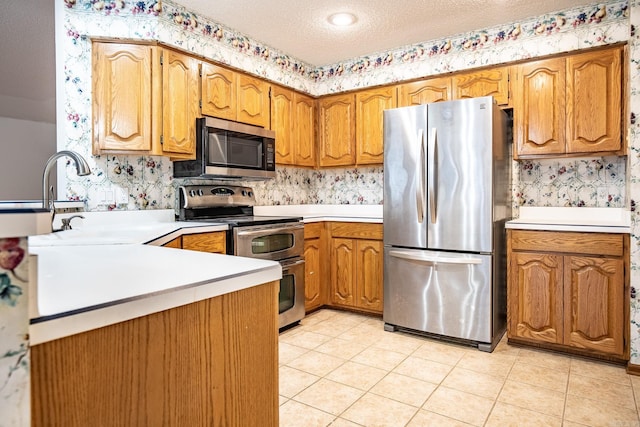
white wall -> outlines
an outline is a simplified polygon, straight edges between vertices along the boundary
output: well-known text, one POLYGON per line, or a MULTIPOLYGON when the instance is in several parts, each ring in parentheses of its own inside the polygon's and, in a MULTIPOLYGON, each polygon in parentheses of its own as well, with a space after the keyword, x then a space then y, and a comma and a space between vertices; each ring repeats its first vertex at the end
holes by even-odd
POLYGON ((0 200, 33 200, 42 199, 42 175, 46 161, 56 150, 56 125, 51 123, 39 122, 0 117, 0 200))

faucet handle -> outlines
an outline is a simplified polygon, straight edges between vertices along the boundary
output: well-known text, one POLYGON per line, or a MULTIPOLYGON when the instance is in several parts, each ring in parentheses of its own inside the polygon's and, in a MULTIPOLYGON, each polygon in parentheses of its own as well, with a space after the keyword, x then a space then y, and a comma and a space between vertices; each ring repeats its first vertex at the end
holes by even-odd
POLYGON ((62 225, 61 230, 71 230, 72 228, 71 224, 71 220, 75 218, 79 218, 84 219, 84 216, 80 215, 74 215, 68 218, 63 218, 61 219, 62 225))

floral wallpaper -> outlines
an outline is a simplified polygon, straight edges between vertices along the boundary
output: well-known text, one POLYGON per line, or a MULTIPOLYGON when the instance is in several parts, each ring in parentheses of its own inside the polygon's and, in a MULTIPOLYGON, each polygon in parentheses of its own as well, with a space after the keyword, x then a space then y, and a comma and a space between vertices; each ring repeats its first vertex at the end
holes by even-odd
MULTIPOLYGON (((640 193, 640 124, 637 118, 640 113, 640 4, 639 0, 607 1, 440 39, 364 56, 340 63, 314 67, 251 39, 215 21, 215 8, 211 17, 200 16, 171 1, 151 0, 135 1, 65 0, 67 7, 64 16, 64 94, 64 112, 59 112, 58 125, 63 125, 66 138, 58 148, 72 149, 88 157, 94 173, 88 178, 77 178, 72 169, 60 179, 69 199, 86 200, 87 210, 174 208, 175 189, 180 182, 172 179, 172 166, 169 159, 143 156, 91 156, 91 78, 90 37, 95 36, 158 40, 315 96, 411 79, 622 42, 630 42, 629 156, 576 159, 561 159, 514 162, 512 188, 514 209, 520 206, 571 206, 630 207, 632 212, 631 257, 632 308, 631 313, 631 363, 640 365, 640 305, 635 288, 640 281, 640 225, 636 208, 640 193), (124 200, 104 202, 109 194, 124 192, 124 200)), ((260 204, 341 203, 382 204, 382 169, 378 167, 312 170, 282 166, 273 181, 253 183, 260 204)))
MULTIPOLYGON (((352 60, 348 62, 316 68, 253 40, 207 17, 200 16, 171 1, 148 0, 135 2, 83 0, 65 0, 64 91, 65 104, 64 123, 66 138, 61 148, 76 150, 88 158, 94 172, 89 178, 77 178, 71 168, 66 178, 66 199, 87 201, 87 210, 172 208, 175 203, 175 186, 172 177, 172 164, 167 158, 146 156, 91 156, 91 62, 90 37, 99 36, 138 39, 156 39, 308 93, 319 95, 368 86, 584 48, 627 40, 629 7, 627 1, 616 1, 587 6, 442 39, 430 41, 352 60), (116 193, 124 193, 124 197, 116 198, 116 193)), ((263 183, 253 183, 265 203, 382 203, 382 172, 373 168, 312 170, 282 167, 277 179, 263 183), (359 188, 347 188, 350 182, 357 183, 359 188)), ((543 161, 526 164, 538 171, 557 168, 560 179, 529 179, 529 170, 521 183, 518 179, 520 163, 515 163, 513 190, 515 208, 520 204, 547 206, 625 206, 624 192, 625 165, 615 161, 618 179, 600 182, 600 175, 589 174, 588 169, 575 167, 572 163, 547 165, 543 161)))
POLYGON ((0 326, 0 423, 4 426, 24 426, 30 424, 30 367, 28 332, 29 319, 28 312, 28 268, 27 237, 0 238, 0 318, 2 322, 0 326))

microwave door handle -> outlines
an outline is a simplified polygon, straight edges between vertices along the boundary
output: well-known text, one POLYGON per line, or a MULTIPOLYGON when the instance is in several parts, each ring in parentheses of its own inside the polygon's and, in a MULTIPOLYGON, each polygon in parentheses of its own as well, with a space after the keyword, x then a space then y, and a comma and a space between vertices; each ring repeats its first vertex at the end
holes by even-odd
POLYGON ((437 256, 437 257, 412 252, 400 251, 390 251, 389 253, 392 257, 416 261, 420 261, 429 264, 481 264, 482 260, 479 258, 454 258, 437 256))

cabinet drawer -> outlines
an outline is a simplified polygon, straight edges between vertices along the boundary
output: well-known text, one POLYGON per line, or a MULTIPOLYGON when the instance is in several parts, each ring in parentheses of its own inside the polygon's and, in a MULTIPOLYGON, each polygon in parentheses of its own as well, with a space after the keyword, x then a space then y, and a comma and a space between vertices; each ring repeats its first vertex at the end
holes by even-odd
POLYGON ((594 255, 617 256, 623 256, 623 234, 572 232, 537 231, 523 230, 511 230, 511 249, 514 251, 529 251, 573 253, 594 255))
POLYGON ((376 223, 363 223, 341 222, 333 222, 331 225, 331 237, 340 237, 360 239, 382 240, 383 236, 383 225, 376 223))
POLYGON ((183 249, 216 253, 226 253, 226 233, 222 231, 218 232, 191 234, 182 236, 182 245, 183 249))
POLYGON ((304 225, 304 237, 305 239, 316 238, 320 238, 321 236, 322 231, 324 227, 324 222, 318 222, 316 223, 309 223, 304 225))

